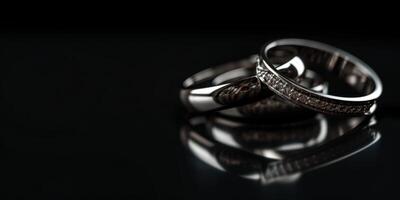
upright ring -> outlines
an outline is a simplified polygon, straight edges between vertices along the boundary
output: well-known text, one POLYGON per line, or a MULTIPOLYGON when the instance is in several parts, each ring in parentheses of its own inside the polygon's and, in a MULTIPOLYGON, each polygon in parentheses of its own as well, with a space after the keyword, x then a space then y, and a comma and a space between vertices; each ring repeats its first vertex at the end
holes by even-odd
POLYGON ((281 97, 288 100, 293 103, 319 112, 332 114, 370 115, 376 110, 376 101, 380 96, 382 92, 382 84, 377 74, 364 62, 352 55, 344 51, 326 44, 308 40, 298 39, 283 39, 275 41, 264 46, 260 53, 259 64, 257 68, 257 77, 274 92, 281 97), (307 68, 311 68, 315 71, 327 74, 328 80, 333 75, 348 84, 357 93, 356 96, 352 95, 346 96, 338 96, 330 94, 325 94, 313 91, 308 88, 302 86, 279 72, 270 60, 278 52, 286 52, 293 53, 293 58, 297 58, 301 59, 307 68))

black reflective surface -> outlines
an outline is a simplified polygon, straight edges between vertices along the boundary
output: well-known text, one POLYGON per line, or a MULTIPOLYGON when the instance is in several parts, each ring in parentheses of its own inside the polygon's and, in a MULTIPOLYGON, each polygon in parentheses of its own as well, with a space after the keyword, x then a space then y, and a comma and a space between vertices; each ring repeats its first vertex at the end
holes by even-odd
POLYGON ((200 32, 98 33, 94 32, 82 33, 49 33, 45 31, 37 33, 4 33, 0 34, 1 124, 0 128, 1 190, 1 199, 13 199, 17 197, 48 199, 77 199, 81 198, 136 199, 302 199, 347 197, 361 199, 387 198, 397 195, 398 165, 398 142, 400 138, 398 131, 400 127, 398 82, 399 76, 398 58, 400 42, 396 37, 385 37, 381 35, 364 35, 360 33, 305 32, 297 33, 284 29, 261 33, 224 31, 220 32, 200 32), (329 43, 354 54, 373 67, 383 80, 384 90, 376 115, 377 127, 381 136, 379 141, 363 151, 337 163, 304 174, 295 182, 261 185, 256 182, 216 170, 193 156, 181 142, 180 129, 184 122, 185 113, 179 102, 178 93, 182 81, 188 76, 206 67, 240 59, 258 52, 262 44, 270 40, 284 37, 302 37, 329 43))

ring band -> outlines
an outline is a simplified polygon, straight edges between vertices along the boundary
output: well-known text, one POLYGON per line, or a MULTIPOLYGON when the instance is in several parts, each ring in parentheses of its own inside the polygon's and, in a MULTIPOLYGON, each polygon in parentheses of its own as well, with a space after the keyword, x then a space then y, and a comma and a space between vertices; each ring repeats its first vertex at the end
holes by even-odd
POLYGON ((264 46, 261 50, 259 64, 257 68, 257 77, 274 92, 281 97, 293 103, 320 112, 330 114, 341 114, 370 115, 376 110, 376 101, 380 96, 382 92, 382 85, 381 81, 377 75, 369 66, 359 59, 344 51, 328 45, 314 41, 298 39, 283 39, 275 41, 264 46), (337 96, 329 94, 318 93, 300 85, 284 76, 278 72, 270 60, 276 51, 293 51, 296 57, 300 58, 307 67, 315 67, 316 72, 322 69, 329 73, 330 76, 334 75, 349 85, 361 95, 356 97, 350 96, 337 96))
MULTIPOLYGON (((249 68, 253 66, 256 61, 256 57, 251 57, 251 58, 218 66, 213 68, 209 68, 193 75, 185 80, 183 83, 183 87, 180 92, 180 98, 185 107, 191 112, 206 112, 221 109, 232 106, 232 107, 241 103, 257 100, 264 95, 269 96, 261 90, 262 85, 255 76, 244 79, 233 81, 229 83, 215 85, 211 84, 213 79, 223 73, 239 68, 249 68), (228 91, 233 91, 237 94, 232 94, 228 91)), ((269 95, 273 94, 271 91, 269 95)))

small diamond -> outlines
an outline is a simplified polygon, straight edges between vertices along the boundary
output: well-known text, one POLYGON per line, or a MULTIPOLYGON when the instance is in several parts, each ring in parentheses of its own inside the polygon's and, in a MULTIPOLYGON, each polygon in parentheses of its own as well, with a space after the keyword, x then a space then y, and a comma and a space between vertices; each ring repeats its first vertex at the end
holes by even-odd
POLYGON ((284 90, 285 88, 281 85, 279 89, 280 92, 282 93, 286 92, 284 90))
POLYGON ((321 99, 320 103, 321 107, 325 109, 328 105, 328 103, 326 101, 322 101, 321 99))
POLYGON ((324 102, 323 105, 323 109, 330 111, 331 109, 331 104, 328 102, 324 102))
POLYGON ((358 113, 362 111, 362 106, 353 106, 353 108, 352 109, 354 113, 358 113))
POLYGON ((338 112, 339 112, 339 108, 338 105, 334 104, 332 104, 332 110, 338 112))
POLYGON ((269 80, 273 78, 273 75, 271 73, 267 73, 266 77, 268 81, 269 80))
POLYGON ((299 101, 303 103, 307 102, 306 101, 306 96, 302 95, 299 97, 299 101))
POLYGON ((268 85, 272 85, 272 84, 274 81, 274 77, 273 76, 269 74, 270 75, 267 80, 268 85))
POLYGON ((349 112, 351 113, 355 113, 356 112, 356 108, 353 106, 349 108, 349 112))
POLYGON ((293 99, 296 99, 298 94, 299 93, 292 88, 290 94, 289 92, 289 97, 293 99))
POLYGON ((342 112, 343 108, 342 107, 344 106, 340 105, 335 105, 334 110, 336 112, 342 112))
POLYGON ((277 81, 275 87, 276 90, 280 91, 283 87, 281 82, 279 81, 277 81))
POLYGON ((326 102, 325 107, 326 110, 330 111, 331 109, 331 104, 328 102, 326 102))
POLYGON ((314 104, 315 106, 319 106, 320 102, 320 100, 316 98, 314 102, 314 104))
POLYGON ((342 112, 350 113, 349 112, 350 107, 348 106, 342 106, 344 107, 342 112))
POLYGON ((311 97, 307 96, 306 102, 305 103, 309 105, 310 103, 311 105, 311 97))
POLYGON ((279 90, 281 93, 286 94, 286 88, 288 87, 287 83, 286 83, 282 81, 283 82, 280 82, 279 86, 279 90))
POLYGON ((316 99, 312 97, 309 97, 308 102, 307 100, 307 104, 314 106, 315 105, 315 101, 316 99))
POLYGON ((276 79, 272 76, 268 81, 271 86, 272 86, 273 83, 274 85, 275 80, 276 79))
POLYGON ((297 100, 301 100, 299 99, 304 95, 300 92, 298 92, 297 95, 297 100))
POLYGON ((328 110, 331 111, 336 111, 337 110, 337 106, 335 104, 329 103, 328 110))
POLYGON ((284 94, 285 94, 290 96, 291 92, 292 94, 293 88, 288 85, 290 84, 285 83, 284 86, 284 94))
POLYGON ((370 110, 372 106, 373 105, 364 105, 362 108, 363 112, 366 113, 370 112, 370 110))
POLYGON ((342 105, 339 105, 336 107, 336 111, 339 112, 345 112, 345 110, 346 106, 342 105))
POLYGON ((276 88, 274 89, 279 90, 279 86, 281 83, 279 79, 276 79, 274 83, 273 84, 273 88, 276 88))

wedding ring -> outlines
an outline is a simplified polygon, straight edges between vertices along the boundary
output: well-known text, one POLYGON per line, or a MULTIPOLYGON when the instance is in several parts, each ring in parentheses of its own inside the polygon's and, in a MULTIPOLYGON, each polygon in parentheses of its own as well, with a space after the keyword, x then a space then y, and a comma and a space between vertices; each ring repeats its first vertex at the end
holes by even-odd
MULTIPOLYGON (((268 88, 281 97, 295 104, 320 112, 330 114, 370 115, 376 110, 376 101, 380 96, 382 92, 382 83, 378 76, 369 66, 359 59, 352 55, 344 51, 326 44, 308 40, 298 39, 284 39, 275 41, 264 46, 260 53, 259 65, 257 67, 257 76, 268 88), (276 66, 270 61, 278 52, 291 56, 292 59, 298 58, 303 62, 306 67, 326 76, 323 78, 330 79, 334 77, 351 87, 351 95, 347 95, 326 94, 314 91, 306 87, 300 85, 288 77, 276 70, 276 66)), ((329 90, 332 90, 331 84, 329 90)))

